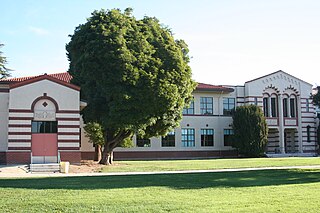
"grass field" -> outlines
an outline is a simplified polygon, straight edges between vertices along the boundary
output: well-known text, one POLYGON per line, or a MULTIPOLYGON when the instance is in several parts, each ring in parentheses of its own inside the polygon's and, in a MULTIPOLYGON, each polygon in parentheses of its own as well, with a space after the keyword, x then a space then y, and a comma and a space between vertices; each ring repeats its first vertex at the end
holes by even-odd
POLYGON ((115 166, 108 166, 103 168, 102 172, 132 172, 155 171, 167 171, 190 170, 209 170, 214 169, 235 168, 266 167, 289 166, 320 165, 320 157, 292 157, 290 158, 254 158, 232 159, 217 159, 195 160, 176 160, 142 161, 115 161, 115 166))
POLYGON ((102 176, 98 177, 71 177, 19 179, 0 179, 0 212, 267 212, 319 212, 320 206, 320 170, 309 170, 294 169, 290 170, 273 170, 232 172, 185 174, 155 175, 102 176))

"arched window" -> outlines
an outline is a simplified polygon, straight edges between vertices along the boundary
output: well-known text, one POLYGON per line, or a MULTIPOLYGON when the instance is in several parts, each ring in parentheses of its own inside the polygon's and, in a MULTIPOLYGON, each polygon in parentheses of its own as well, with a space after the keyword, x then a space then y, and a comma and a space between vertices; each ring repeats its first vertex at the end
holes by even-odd
POLYGON ((278 117, 278 103, 277 96, 276 94, 272 94, 271 97, 271 117, 278 117))
POLYGON ((296 116, 296 96, 292 95, 291 94, 289 102, 290 108, 290 116, 291 118, 295 118, 296 116))
POLYGON ((307 142, 310 142, 311 141, 310 136, 310 130, 311 128, 308 124, 307 129, 307 142))
POLYGON ((288 110, 288 96, 284 95, 283 102, 283 117, 289 117, 288 110))
POLYGON ((265 117, 269 117, 269 96, 265 95, 264 94, 263 103, 263 107, 264 115, 265 117))

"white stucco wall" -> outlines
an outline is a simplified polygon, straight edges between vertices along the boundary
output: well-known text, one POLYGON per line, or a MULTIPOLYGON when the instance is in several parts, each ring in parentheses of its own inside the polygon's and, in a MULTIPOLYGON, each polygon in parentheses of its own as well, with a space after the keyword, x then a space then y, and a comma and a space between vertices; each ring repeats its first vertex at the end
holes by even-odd
POLYGON ((8 113, 9 97, 9 93, 4 93, 0 92, 0 151, 4 151, 7 150, 8 131, 8 113))
POLYGON ((79 110, 79 99, 80 101, 79 91, 70 88, 56 83, 48 80, 43 80, 26 85, 20 87, 14 88, 10 90, 10 100, 9 109, 30 109, 32 104, 35 99, 43 95, 43 93, 47 93, 47 96, 51 97, 57 102, 59 106, 59 110, 79 110))

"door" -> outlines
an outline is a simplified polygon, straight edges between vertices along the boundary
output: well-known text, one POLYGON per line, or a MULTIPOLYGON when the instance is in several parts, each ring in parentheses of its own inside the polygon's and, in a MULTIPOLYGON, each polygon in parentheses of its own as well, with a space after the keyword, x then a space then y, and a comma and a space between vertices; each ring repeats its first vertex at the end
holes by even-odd
POLYGON ((31 147, 32 153, 32 163, 57 163, 58 150, 57 139, 57 128, 56 121, 33 121, 32 124, 32 139, 31 143, 32 143, 31 147))

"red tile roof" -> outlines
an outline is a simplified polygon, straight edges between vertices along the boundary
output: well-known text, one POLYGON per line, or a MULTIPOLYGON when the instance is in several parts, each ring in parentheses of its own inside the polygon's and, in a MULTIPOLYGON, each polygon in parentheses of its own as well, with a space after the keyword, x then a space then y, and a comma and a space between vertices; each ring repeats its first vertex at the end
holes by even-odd
MULTIPOLYGON (((48 74, 48 76, 50 76, 62 81, 70 83, 70 82, 72 78, 72 76, 67 72, 62 72, 64 73, 60 73, 48 74)), ((36 78, 42 75, 38 75, 38 76, 19 77, 15 78, 1 79, 1 81, 12 83, 10 82, 20 82, 31 79, 36 78)))
POLYGON ((218 85, 213 85, 201 83, 198 83, 196 90, 203 91, 214 91, 229 92, 233 92, 234 90, 234 89, 218 85))
MULTIPOLYGON (((223 86, 217 85, 213 85, 202 83, 198 83, 196 90, 201 91, 208 91, 227 92, 232 92, 235 91, 231 88, 230 88, 223 86)), ((70 83, 72 77, 68 72, 64 72, 62 73, 48 74, 48 76, 52 77, 65 82, 70 83)), ((16 78, 12 78, 4 79, 0 80, 0 81, 7 82, 10 84, 12 83, 16 83, 21 82, 35 78, 37 78, 43 75, 40 75, 38 76, 20 77, 16 78)))

